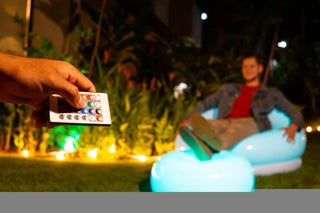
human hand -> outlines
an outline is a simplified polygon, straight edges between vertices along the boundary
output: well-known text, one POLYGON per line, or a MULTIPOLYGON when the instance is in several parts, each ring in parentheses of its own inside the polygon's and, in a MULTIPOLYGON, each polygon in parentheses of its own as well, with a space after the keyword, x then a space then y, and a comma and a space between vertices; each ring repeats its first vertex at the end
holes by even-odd
POLYGON ((285 134, 284 132, 283 136, 284 138, 287 134, 287 142, 290 143, 295 143, 295 135, 298 129, 298 126, 295 124, 291 123, 288 127, 284 127, 279 129, 280 130, 285 130, 285 134))
POLYGON ((95 88, 92 82, 82 74, 73 66, 69 63, 63 61, 43 59, 30 58, 11 55, 0 52, 0 101, 11 103, 28 104, 35 107, 36 109, 32 114, 32 118, 36 121, 35 126, 38 128, 45 126, 49 128, 54 127, 48 123, 48 108, 47 97, 52 94, 59 94, 64 97, 69 104, 80 109, 86 104, 79 94, 79 91, 83 91, 96 92, 95 88))

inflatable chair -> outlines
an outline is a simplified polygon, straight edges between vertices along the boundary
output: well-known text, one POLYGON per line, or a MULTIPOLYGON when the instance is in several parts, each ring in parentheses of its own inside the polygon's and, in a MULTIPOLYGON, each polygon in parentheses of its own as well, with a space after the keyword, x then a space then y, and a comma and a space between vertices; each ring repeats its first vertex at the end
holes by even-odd
MULTIPOLYGON (((306 148, 306 136, 304 130, 297 131, 295 138, 295 143, 288 143, 285 136, 283 138, 284 130, 279 130, 279 128, 289 126, 290 122, 290 118, 283 112, 278 110, 275 108, 268 115, 272 127, 270 130, 258 133, 242 140, 229 151, 245 157, 250 161, 255 175, 270 175, 278 173, 291 172, 302 166, 302 160, 301 158, 306 148)), ((177 136, 175 146, 176 150, 185 150, 190 148, 183 140, 180 135, 177 136)), ((214 108, 215 109, 209 110, 202 114, 206 119, 217 119, 218 109, 214 108)))
POLYGON ((165 154, 153 164, 150 177, 151 188, 153 192, 252 192, 254 189, 255 177, 249 161, 244 157, 226 150, 213 154, 211 160, 199 161, 197 157, 192 149, 188 149, 183 151, 177 150, 165 154))

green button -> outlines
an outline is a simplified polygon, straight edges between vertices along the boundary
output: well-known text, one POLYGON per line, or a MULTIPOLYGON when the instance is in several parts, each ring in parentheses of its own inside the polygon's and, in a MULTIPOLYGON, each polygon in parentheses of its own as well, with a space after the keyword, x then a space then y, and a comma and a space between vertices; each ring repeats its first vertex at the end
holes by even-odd
POLYGON ((94 106, 92 105, 94 104, 90 101, 86 104, 90 107, 94 106))

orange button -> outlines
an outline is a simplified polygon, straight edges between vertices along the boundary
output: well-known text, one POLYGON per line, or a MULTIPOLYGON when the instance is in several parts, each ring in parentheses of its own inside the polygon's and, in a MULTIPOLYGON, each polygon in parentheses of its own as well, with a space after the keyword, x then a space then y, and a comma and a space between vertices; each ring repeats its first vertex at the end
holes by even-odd
POLYGON ((90 100, 92 100, 92 95, 87 95, 87 99, 90 100))
POLYGON ((98 121, 102 122, 103 120, 101 116, 97 116, 97 121, 98 121))

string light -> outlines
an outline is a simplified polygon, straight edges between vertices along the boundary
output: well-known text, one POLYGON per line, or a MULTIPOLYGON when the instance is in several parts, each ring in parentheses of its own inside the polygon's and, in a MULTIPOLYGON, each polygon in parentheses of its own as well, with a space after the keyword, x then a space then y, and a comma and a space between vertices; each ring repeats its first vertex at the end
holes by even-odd
POLYGON ((115 153, 115 145, 114 144, 107 150, 111 153, 115 153))
POLYGON ((312 127, 311 126, 307 126, 306 128, 306 132, 311 133, 312 131, 312 127))
POLYGON ((28 157, 29 155, 29 151, 27 150, 23 150, 22 153, 23 156, 28 157))
POLYGON ((96 159, 98 152, 98 148, 95 148, 95 149, 88 151, 87 156, 93 159, 96 159))
POLYGON ((147 159, 148 158, 144 155, 133 155, 132 158, 136 159, 142 162, 145 162, 147 159))
POLYGON ((65 154, 67 153, 64 151, 59 151, 58 153, 57 151, 56 158, 58 160, 64 160, 66 158, 65 154))

